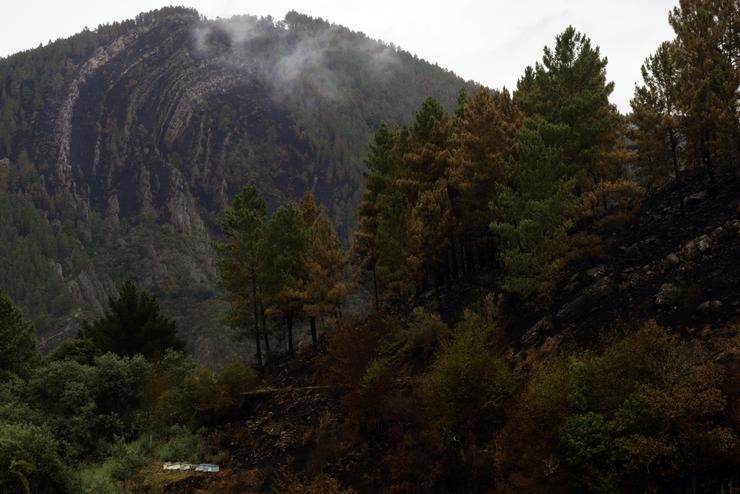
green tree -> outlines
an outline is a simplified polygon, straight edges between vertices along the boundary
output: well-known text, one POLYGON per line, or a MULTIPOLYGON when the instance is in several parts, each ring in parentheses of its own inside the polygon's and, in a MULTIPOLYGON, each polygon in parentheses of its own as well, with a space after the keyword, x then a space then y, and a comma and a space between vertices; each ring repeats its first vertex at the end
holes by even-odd
POLYGON ((514 95, 515 100, 529 118, 543 121, 549 124, 541 128, 544 141, 547 145, 561 147, 564 162, 571 168, 571 174, 578 176, 580 188, 590 189, 601 181, 611 179, 613 174, 610 154, 617 142, 620 118, 615 106, 609 103, 609 95, 613 92, 614 84, 606 80, 607 59, 601 56, 599 48, 592 45, 590 38, 569 26, 565 31, 557 36, 554 48, 545 47, 542 62, 526 69, 523 77, 518 81, 517 90, 514 95))
MULTIPOLYGON (((231 293, 232 313, 231 319, 237 326, 249 320, 251 311, 252 332, 255 343, 257 364, 261 368, 263 364, 260 335, 261 300, 259 282, 262 266, 260 248, 267 218, 266 213, 266 205, 254 186, 250 185, 244 188, 235 198, 226 213, 222 225, 225 240, 217 245, 218 258, 217 265, 222 285, 231 293)), ((265 343, 269 341, 265 334, 265 343)))
POLYGON ((91 339, 102 352, 111 352, 123 356, 143 355, 148 359, 157 359, 163 356, 166 349, 180 349, 184 347, 183 343, 178 339, 175 322, 161 315, 158 303, 152 296, 140 290, 131 282, 127 282, 122 286, 117 299, 110 298, 108 310, 104 316, 91 324, 87 322, 82 332, 84 337, 91 339))
POLYGON ((288 352, 293 355, 293 329, 296 318, 300 313, 307 296, 302 280, 305 280, 305 267, 303 261, 307 245, 306 231, 301 213, 298 207, 290 203, 280 207, 272 216, 267 224, 260 249, 263 261, 263 284, 266 297, 284 318, 286 325, 288 352))
POLYGON ((546 292, 550 285, 554 273, 559 269, 567 233, 573 223, 573 212, 577 199, 574 193, 576 179, 571 176, 560 149, 546 144, 539 129, 530 126, 520 134, 513 159, 506 165, 505 182, 498 184, 491 205, 493 220, 490 226, 500 243, 500 254, 505 273, 501 286, 507 291, 524 297, 546 292))
POLYGON ((632 112, 629 120, 635 127, 631 135, 635 142, 641 173, 648 184, 661 183, 671 172, 676 180, 680 179, 681 162, 679 145, 680 135, 679 78, 678 67, 675 60, 673 43, 663 42, 654 54, 647 58, 641 68, 643 85, 635 87, 635 95, 631 102, 632 112))
POLYGON ((5 295, 0 292, 0 370, 23 374, 28 372, 36 354, 36 341, 32 324, 27 320, 5 295))
POLYGON ((379 310, 379 290, 376 270, 377 266, 379 249, 378 240, 378 229, 382 216, 382 204, 384 199, 393 189, 393 182, 400 161, 398 132, 390 129, 383 123, 373 136, 368 155, 365 161, 366 168, 365 175, 365 191, 358 209, 359 218, 358 223, 358 228, 354 235, 354 250, 358 257, 360 266, 371 271, 373 280, 376 310, 379 310))

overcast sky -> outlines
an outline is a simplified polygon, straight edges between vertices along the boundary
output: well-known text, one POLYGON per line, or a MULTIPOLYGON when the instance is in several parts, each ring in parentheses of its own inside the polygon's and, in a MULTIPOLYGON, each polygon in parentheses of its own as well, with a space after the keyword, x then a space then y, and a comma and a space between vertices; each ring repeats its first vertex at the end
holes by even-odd
MULTIPOLYGON (((555 35, 570 24, 588 35, 608 58, 608 77, 617 84, 611 100, 623 111, 627 111, 635 83, 640 77, 639 65, 663 41, 674 37, 667 20, 669 10, 678 2, 673 0, 372 0, 181 0, 182 4, 193 7, 209 18, 226 17, 237 14, 270 15, 281 20, 287 11, 294 10, 334 22, 394 44, 423 58, 490 87, 513 87, 525 67, 540 59, 544 45, 552 45, 555 35)), ((3 0, 0 22, 0 57, 77 33, 85 26, 92 28, 100 24, 134 17, 138 13, 173 3, 160 0, 3 0)))

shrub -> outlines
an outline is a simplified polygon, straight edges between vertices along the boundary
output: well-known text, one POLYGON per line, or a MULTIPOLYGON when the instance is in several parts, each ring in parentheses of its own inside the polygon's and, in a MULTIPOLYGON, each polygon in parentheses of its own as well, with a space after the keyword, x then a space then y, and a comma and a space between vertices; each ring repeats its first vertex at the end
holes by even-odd
POLYGON ((484 434, 503 422, 505 407, 514 390, 514 383, 511 371, 502 357, 496 355, 490 343, 498 339, 498 330, 490 319, 468 312, 453 338, 445 342, 422 383, 422 393, 430 414, 444 426, 458 433, 484 434))
POLYGON ((46 428, 28 424, 11 424, 0 421, 0 492, 21 492, 20 478, 9 470, 14 462, 26 462, 32 466, 23 470, 22 475, 26 476, 34 493, 48 493, 71 492, 71 478, 67 469, 58 455, 59 446, 51 431, 46 428))

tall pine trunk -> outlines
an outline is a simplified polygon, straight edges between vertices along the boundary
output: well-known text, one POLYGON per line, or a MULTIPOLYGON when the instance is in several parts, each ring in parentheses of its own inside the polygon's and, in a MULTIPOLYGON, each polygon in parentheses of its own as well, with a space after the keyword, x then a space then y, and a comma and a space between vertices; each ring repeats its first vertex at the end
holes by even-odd
POLYGON ((372 269, 372 273, 374 290, 375 306, 376 312, 379 312, 379 293, 377 280, 376 269, 375 265, 373 265, 372 269))
POLYGON ((259 369, 263 370, 263 362, 261 346, 259 326, 259 315, 256 285, 256 275, 253 267, 252 272, 252 278, 251 282, 252 286, 254 323, 253 327, 256 349, 256 356, 259 369))
POLYGON ((292 311, 288 311, 286 315, 287 330, 288 350, 288 354, 293 355, 294 354, 293 341, 293 316, 292 311))
POLYGON ((262 325, 262 332, 264 340, 266 356, 266 359, 269 360, 271 359, 271 351, 269 337, 267 330, 266 318, 264 305, 260 301, 260 310, 262 325))
POLYGON ((310 320, 310 328, 312 340, 314 347, 317 343, 317 334, 316 321, 316 317, 311 317, 310 320))

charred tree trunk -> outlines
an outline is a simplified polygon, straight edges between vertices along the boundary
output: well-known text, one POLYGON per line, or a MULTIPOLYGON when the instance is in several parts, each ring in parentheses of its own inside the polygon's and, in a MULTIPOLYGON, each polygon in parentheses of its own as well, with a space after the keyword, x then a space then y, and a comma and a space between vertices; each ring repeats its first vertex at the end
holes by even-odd
POLYGON ((287 331, 288 352, 291 356, 294 354, 293 341, 293 316, 292 311, 288 311, 286 315, 287 331))
POLYGON ((252 273, 252 289, 254 325, 253 326, 253 335, 255 339, 257 364, 261 372, 263 368, 263 362, 260 337, 259 322, 259 315, 256 284, 256 276, 253 268, 252 273))
POLYGON ((700 148, 704 167, 709 179, 711 185, 715 185, 715 180, 714 167, 711 153, 708 132, 706 128, 702 130, 700 136, 700 148))
POLYGON ((317 343, 317 337, 316 318, 311 316, 310 321, 310 328, 312 340, 314 347, 317 343))
POLYGON ((372 269, 372 273, 374 292, 374 296, 375 308, 376 312, 379 312, 379 293, 377 280, 376 269, 375 265, 373 265, 372 269))
POLYGON ((260 310, 262 325, 262 332, 264 340, 266 357, 268 361, 271 357, 271 351, 269 337, 267 330, 266 318, 265 313, 265 309, 261 302, 260 305, 260 310))

